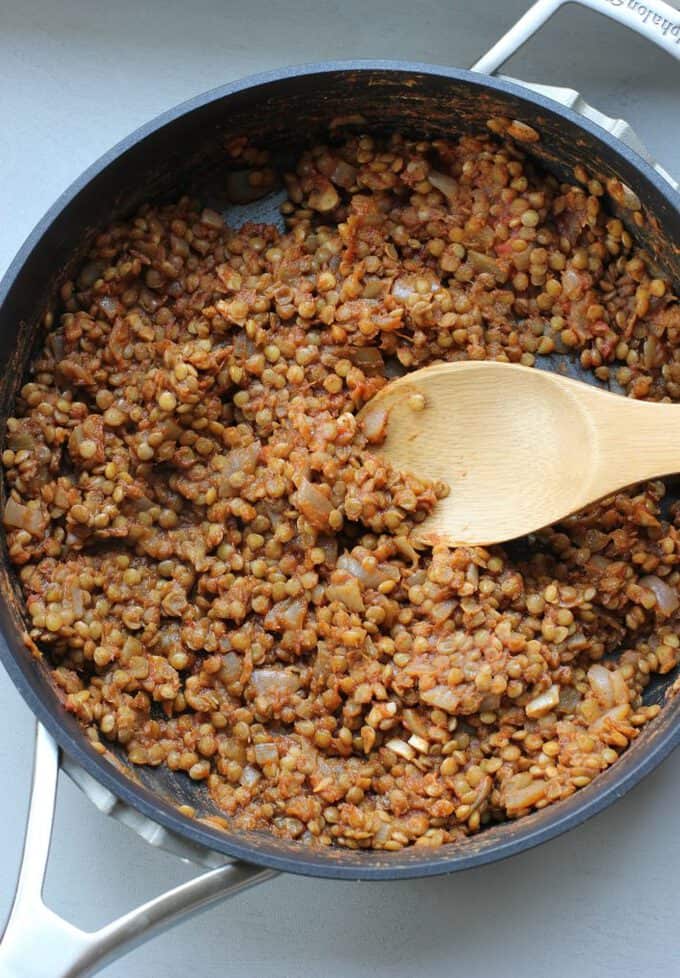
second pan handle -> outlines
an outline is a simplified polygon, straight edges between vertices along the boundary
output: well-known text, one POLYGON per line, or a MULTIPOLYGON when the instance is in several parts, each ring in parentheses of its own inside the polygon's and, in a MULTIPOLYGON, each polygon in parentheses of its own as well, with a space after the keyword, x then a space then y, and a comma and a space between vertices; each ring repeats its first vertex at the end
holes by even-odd
POLYGON ((493 74, 512 56, 562 7, 569 3, 575 3, 600 13, 644 36, 676 59, 680 59, 680 11, 661 0, 571 0, 537 0, 512 28, 483 56, 472 66, 472 70, 493 74))
MULTIPOLYGON (((229 863, 207 871, 153 899, 97 930, 86 932, 66 921, 44 903, 42 892, 50 845, 59 769, 58 746, 40 723, 37 730, 31 799, 22 862, 13 906, 0 945, 0 978, 87 978, 126 952, 191 915, 276 875, 274 871, 239 862, 229 863)), ((74 879, 83 872, 83 867, 74 867, 74 879)))

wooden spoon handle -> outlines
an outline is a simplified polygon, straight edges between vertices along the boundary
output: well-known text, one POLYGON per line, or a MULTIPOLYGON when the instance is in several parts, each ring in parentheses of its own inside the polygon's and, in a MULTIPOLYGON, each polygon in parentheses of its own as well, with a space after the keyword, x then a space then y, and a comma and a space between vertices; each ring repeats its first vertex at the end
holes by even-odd
MULTIPOLYGON (((680 405, 639 401, 578 384, 578 405, 587 422, 592 438, 592 479, 584 489, 584 503, 639 481, 680 472, 680 405)), ((554 375, 556 381, 574 392, 574 382, 554 375)))

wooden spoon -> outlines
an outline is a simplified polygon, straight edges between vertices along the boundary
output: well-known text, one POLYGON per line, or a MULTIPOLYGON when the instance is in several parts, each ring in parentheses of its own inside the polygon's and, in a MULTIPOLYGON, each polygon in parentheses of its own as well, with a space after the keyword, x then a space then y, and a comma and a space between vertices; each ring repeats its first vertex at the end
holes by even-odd
POLYGON ((446 482, 451 492, 415 530, 415 539, 432 546, 436 543, 485 545, 515 538, 550 524, 616 490, 636 482, 680 471, 680 411, 676 405, 632 400, 559 375, 526 367, 489 361, 437 364, 408 374, 384 387, 359 414, 366 433, 378 440, 386 430, 385 440, 374 449, 399 469, 446 482))

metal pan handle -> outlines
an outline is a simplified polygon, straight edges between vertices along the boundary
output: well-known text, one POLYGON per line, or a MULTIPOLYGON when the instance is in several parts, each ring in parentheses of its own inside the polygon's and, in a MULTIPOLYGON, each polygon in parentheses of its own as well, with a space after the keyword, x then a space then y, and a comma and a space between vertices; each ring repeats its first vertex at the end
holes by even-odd
POLYGON ((94 932, 83 931, 62 918, 44 903, 42 893, 50 848, 59 769, 59 749, 43 726, 38 724, 37 731, 30 805, 21 866, 14 902, 0 945, 0 978, 87 978, 118 957, 183 919, 276 875, 274 871, 239 862, 225 864, 176 887, 138 907, 94 932))
POLYGON ((594 0, 537 0, 512 28, 485 54, 472 66, 472 70, 489 74, 493 74, 533 36, 560 8, 568 3, 577 3, 620 23, 650 40, 676 59, 680 59, 680 11, 661 0, 594 0))

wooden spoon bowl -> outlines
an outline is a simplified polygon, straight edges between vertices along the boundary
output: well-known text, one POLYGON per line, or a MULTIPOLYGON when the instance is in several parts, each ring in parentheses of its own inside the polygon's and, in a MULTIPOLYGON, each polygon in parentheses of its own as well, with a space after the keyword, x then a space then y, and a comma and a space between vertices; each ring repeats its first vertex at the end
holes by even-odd
POLYGON ((487 360, 437 364, 411 373, 387 385, 359 414, 364 423, 386 415, 387 437, 375 450, 399 469, 448 483, 450 493, 414 532, 415 539, 430 545, 441 541, 451 545, 488 545, 521 536, 557 521, 613 491, 642 480, 680 471, 680 412, 675 404, 635 401, 556 374, 521 366, 487 360))

